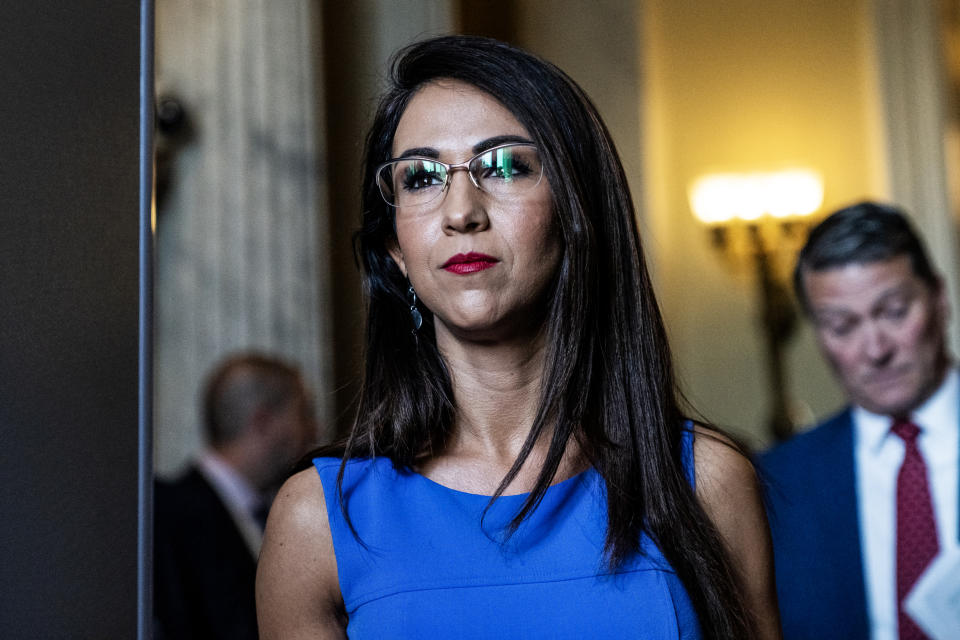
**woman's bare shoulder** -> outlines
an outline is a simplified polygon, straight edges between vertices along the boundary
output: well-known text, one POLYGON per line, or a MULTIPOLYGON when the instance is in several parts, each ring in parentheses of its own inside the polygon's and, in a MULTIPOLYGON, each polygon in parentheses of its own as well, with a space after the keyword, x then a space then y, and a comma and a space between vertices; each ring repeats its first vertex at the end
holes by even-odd
POLYGON ((267 534, 271 534, 271 525, 273 525, 273 533, 283 533, 290 536, 306 529, 313 534, 325 532, 326 538, 330 537, 329 523, 327 516, 326 499, 320 476, 314 468, 310 467, 294 474, 284 483, 272 505, 268 522, 267 534))
POLYGON ((695 428, 694 453, 697 494, 700 499, 713 503, 759 496, 759 492, 754 468, 745 451, 730 438, 723 433, 698 424, 695 428))
POLYGON ((748 609, 753 616, 758 637, 776 639, 781 637, 774 582, 772 548, 761 492, 754 468, 746 452, 728 437, 717 431, 698 425, 695 429, 694 449, 697 498, 723 540, 741 584, 748 609))
POLYGON ((316 471, 309 467, 289 478, 279 492, 270 511, 258 565, 257 586, 257 603, 258 621, 262 638, 344 638, 344 608, 340 592, 335 554, 322 483, 316 471))
MULTIPOLYGON (((754 468, 746 453, 728 437, 717 431, 698 425, 695 429, 694 453, 697 498, 718 531, 730 547, 758 545, 765 546, 768 533, 761 493, 754 468)), ((732 547, 735 556, 738 549, 732 547)))

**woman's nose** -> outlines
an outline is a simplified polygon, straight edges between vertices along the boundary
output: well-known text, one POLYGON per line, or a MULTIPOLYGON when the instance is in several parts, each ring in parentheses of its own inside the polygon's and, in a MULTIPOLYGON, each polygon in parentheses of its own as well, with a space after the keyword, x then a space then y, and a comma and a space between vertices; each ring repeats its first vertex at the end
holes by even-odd
POLYGON ((443 219, 443 229, 447 234, 475 232, 484 230, 490 225, 486 210, 484 194, 474 184, 466 170, 453 172, 449 175, 444 198, 441 204, 443 219))

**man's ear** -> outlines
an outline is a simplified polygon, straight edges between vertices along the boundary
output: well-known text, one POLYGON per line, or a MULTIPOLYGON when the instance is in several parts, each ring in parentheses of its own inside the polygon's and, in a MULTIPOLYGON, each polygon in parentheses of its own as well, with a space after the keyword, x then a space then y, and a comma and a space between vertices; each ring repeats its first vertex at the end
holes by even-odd
POLYGON ((395 263, 399 268, 405 277, 407 276, 407 272, 402 252, 395 236, 394 236, 386 241, 386 246, 389 254, 395 263))

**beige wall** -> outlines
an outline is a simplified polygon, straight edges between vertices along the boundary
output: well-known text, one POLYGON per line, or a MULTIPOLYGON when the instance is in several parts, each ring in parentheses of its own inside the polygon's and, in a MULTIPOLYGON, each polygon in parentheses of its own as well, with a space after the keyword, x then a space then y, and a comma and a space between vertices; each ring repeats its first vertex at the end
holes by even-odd
MULTIPOLYGON (((645 4, 644 45, 647 108, 645 157, 649 221, 664 307, 681 373, 694 404, 710 418, 763 442, 768 409, 767 372, 758 321, 756 285, 749 269, 733 269, 710 247, 707 232, 692 216, 687 198, 687 185, 700 174, 719 169, 765 169, 797 164, 821 171, 825 182, 824 212, 866 196, 882 197, 885 191, 882 140, 878 132, 869 17, 865 2, 766 0, 734 0, 722 3, 704 3, 693 0, 654 0, 645 4)), ((839 405, 842 399, 820 359, 806 326, 788 345, 788 380, 798 417, 824 414, 839 405)))
POLYGON ((557 3, 551 0, 521 0, 514 3, 516 43, 553 62, 580 84, 596 105, 616 144, 637 206, 641 205, 642 197, 641 118, 643 97, 641 88, 639 22, 642 13, 637 3, 620 0, 596 0, 590 3, 591 11, 584 11, 584 3, 574 2, 557 3))

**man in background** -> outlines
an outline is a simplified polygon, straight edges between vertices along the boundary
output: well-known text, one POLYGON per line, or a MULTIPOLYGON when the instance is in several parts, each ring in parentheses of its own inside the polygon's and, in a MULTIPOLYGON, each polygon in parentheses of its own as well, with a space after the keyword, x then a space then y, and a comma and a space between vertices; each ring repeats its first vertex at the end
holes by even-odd
MULTIPOLYGON (((958 376, 946 349, 946 329, 949 307, 943 282, 930 263, 921 242, 900 210, 867 202, 835 212, 812 231, 795 270, 796 293, 815 330, 821 349, 845 391, 850 405, 833 418, 760 456, 758 463, 769 486, 770 523, 774 540, 778 595, 785 638, 911 639, 927 637, 904 602, 923 581, 939 552, 956 547, 958 535, 958 458, 960 443, 958 376)), ((934 593, 946 586, 927 583, 934 593)))
POLYGON ((204 428, 208 446, 181 477, 172 483, 157 481, 155 498, 154 595, 157 636, 166 639, 253 639, 258 638, 254 598, 256 563, 271 499, 296 459, 303 454, 315 436, 316 427, 309 397, 298 369, 272 356, 249 353, 228 358, 209 375, 203 399, 204 428))
POLYGON ((934 270, 919 239, 901 210, 866 202, 833 213, 812 231, 794 272, 797 295, 816 332, 820 348, 847 394, 850 405, 831 419, 762 455, 757 463, 769 487, 769 508, 777 575, 777 589, 785 638, 877 638, 906 640, 926 637, 914 616, 903 604, 915 590, 937 593, 956 588, 957 571, 953 570, 953 584, 921 584, 935 573, 929 571, 939 553, 956 548, 958 532, 958 456, 960 452, 960 385, 945 344, 949 306, 942 279, 934 270))

